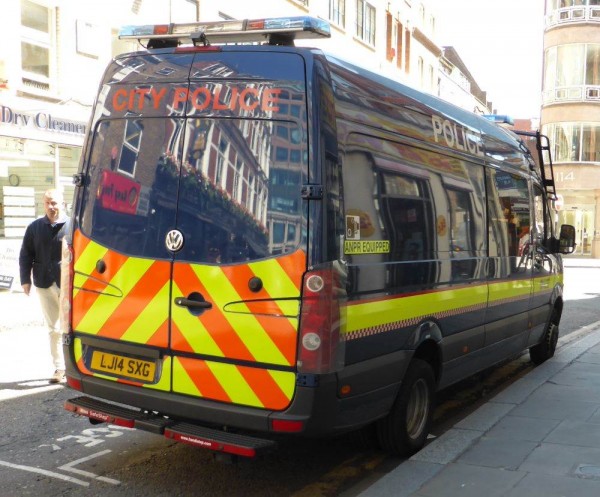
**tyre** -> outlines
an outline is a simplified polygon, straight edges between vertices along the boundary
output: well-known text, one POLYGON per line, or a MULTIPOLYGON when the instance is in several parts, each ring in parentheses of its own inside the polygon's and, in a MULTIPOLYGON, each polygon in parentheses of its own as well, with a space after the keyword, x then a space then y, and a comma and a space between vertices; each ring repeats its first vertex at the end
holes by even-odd
POLYGON ((418 359, 413 359, 408 368, 393 406, 389 414, 384 418, 378 421, 376 426, 378 440, 382 449, 395 455, 404 456, 412 455, 423 447, 427 439, 432 418, 435 392, 435 377, 432 367, 425 361, 418 359))
POLYGON ((530 359, 536 365, 538 365, 553 357, 555 352, 559 335, 559 322, 560 318, 557 311, 554 310, 545 331, 541 342, 529 349, 530 359))

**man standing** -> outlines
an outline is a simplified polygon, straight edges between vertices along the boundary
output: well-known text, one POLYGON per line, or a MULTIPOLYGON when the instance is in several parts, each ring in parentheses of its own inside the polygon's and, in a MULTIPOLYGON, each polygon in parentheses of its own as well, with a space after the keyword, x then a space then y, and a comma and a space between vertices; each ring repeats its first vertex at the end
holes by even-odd
POLYGON ((67 216, 64 210, 64 200, 61 192, 54 188, 45 192, 43 199, 44 203, 45 216, 35 220, 27 227, 20 252, 19 261, 21 285, 26 295, 30 296, 31 284, 31 274, 40 301, 43 314, 49 330, 50 346, 55 371, 49 383, 59 383, 65 381, 65 368, 62 344, 62 335, 59 323, 60 268, 62 239, 66 231, 67 216))

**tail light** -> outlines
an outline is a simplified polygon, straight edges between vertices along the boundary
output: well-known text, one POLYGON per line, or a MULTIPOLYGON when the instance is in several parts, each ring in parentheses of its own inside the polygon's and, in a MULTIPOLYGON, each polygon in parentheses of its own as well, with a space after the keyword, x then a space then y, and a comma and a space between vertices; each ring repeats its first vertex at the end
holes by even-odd
POLYGON ((343 366, 344 342, 340 334, 342 325, 343 303, 345 292, 343 284, 345 280, 344 274, 338 266, 334 264, 328 267, 311 270, 306 273, 303 280, 303 289, 300 320, 298 367, 299 372, 317 374, 337 371, 343 366))
POLYGON ((61 274, 60 297, 60 326, 63 334, 68 334, 72 332, 71 321, 72 323, 72 304, 73 284, 74 266, 72 246, 65 235, 62 242, 61 274))

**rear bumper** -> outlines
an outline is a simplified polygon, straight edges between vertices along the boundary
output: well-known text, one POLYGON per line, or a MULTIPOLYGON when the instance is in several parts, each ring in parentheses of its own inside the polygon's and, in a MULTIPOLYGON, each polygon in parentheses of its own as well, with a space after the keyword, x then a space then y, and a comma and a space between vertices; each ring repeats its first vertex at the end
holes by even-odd
MULTIPOLYGON (((81 374, 71 360, 67 359, 66 371, 69 386, 77 385, 82 393, 100 399, 133 407, 142 411, 155 412, 174 420, 184 421, 208 427, 227 427, 264 433, 276 433, 272 427, 272 420, 301 421, 303 428, 298 434, 306 436, 324 436, 351 430, 357 428, 386 415, 390 410, 410 356, 407 350, 346 367, 341 372, 315 376, 313 386, 297 386, 292 403, 285 411, 275 411, 218 402, 167 392, 138 387, 81 374), (351 394, 344 397, 339 392, 341 385, 351 385, 351 394)), ((70 358, 67 346, 64 354, 70 358)))

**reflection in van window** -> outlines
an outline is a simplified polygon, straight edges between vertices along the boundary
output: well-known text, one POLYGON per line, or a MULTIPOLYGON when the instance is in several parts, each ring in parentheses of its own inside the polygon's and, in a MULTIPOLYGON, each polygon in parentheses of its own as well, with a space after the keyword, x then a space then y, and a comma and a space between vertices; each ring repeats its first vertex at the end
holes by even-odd
POLYGON ((489 196, 490 228, 490 257, 510 257, 510 272, 517 272, 518 268, 517 257, 521 257, 525 239, 529 239, 529 234, 531 219, 529 204, 529 192, 527 180, 517 175, 497 170, 490 170, 488 186, 491 192, 489 196))
MULTIPOLYGON (((294 143, 282 136, 273 137, 274 147, 265 147, 261 137, 275 129, 269 121, 226 120, 206 119, 152 119, 116 120, 100 122, 95 133, 90 155, 82 230, 96 241, 129 255, 157 258, 168 258, 172 255, 165 249, 165 238, 168 231, 177 227, 184 235, 184 245, 177 257, 182 260, 223 264, 261 259, 272 255, 292 252, 300 246, 306 218, 302 211, 301 186, 306 177, 305 165, 289 158, 290 153, 305 154, 305 145, 294 143), (287 150, 287 158, 279 157, 275 150, 287 150)), ((298 135, 296 123, 277 123, 278 128, 287 128, 287 136, 298 135)))

